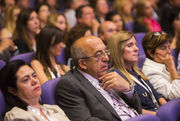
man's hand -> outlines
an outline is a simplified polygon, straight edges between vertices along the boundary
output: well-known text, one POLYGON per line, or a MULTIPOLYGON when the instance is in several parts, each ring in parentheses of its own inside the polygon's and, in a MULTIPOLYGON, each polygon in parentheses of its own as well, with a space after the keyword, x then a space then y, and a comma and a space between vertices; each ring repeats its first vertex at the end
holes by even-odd
POLYGON ((113 89, 119 92, 126 92, 130 91, 130 86, 128 82, 124 79, 116 72, 111 72, 109 73, 108 73, 100 77, 99 80, 102 80, 102 85, 103 89, 107 90, 112 89, 113 89))

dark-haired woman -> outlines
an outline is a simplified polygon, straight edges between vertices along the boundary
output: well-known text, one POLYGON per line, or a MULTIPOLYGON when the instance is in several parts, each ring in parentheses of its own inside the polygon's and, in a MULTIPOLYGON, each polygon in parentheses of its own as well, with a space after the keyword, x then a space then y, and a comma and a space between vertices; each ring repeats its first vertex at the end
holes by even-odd
POLYGON ((31 65, 32 67, 35 71, 36 72, 41 84, 42 84, 47 81, 61 76, 65 74, 69 69, 70 68, 66 66, 58 63, 56 61, 56 56, 59 56, 61 53, 62 48, 66 47, 65 46, 64 42, 63 44, 64 38, 64 34, 61 30, 54 26, 47 26, 42 29, 37 37, 37 49, 34 60, 32 60, 31 65))
POLYGON ((39 103, 39 99, 41 94, 41 87, 38 79, 36 74, 31 67, 27 65, 24 61, 20 60, 14 60, 16 61, 9 62, 2 70, 0 74, 1 85, 1 89, 5 99, 6 104, 6 108, 5 121, 69 121, 69 120, 63 111, 58 106, 54 105, 45 105, 47 104, 42 105, 39 103))

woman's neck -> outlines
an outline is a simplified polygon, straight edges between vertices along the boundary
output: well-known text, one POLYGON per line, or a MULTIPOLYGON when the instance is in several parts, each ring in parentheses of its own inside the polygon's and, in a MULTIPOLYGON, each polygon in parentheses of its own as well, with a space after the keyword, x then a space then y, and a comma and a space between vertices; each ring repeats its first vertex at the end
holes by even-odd
POLYGON ((56 61, 55 56, 50 55, 50 60, 53 67, 55 67, 56 61))
POLYGON ((132 64, 126 63, 125 66, 126 69, 130 71, 132 71, 132 64))

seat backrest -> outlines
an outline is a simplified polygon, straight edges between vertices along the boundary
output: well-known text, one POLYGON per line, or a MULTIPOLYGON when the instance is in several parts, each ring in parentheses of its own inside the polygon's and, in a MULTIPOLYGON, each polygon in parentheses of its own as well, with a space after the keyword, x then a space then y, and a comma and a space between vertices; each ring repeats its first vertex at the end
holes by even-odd
POLYGON ((145 35, 145 33, 135 33, 134 35, 137 41, 137 46, 139 50, 138 51, 139 55, 138 59, 138 63, 137 64, 140 69, 141 69, 145 60, 146 56, 144 52, 143 46, 142 45, 142 41, 145 35))
POLYGON ((49 104, 53 105, 56 104, 55 97, 55 91, 57 84, 60 79, 60 77, 58 78, 54 78, 56 79, 49 80, 46 82, 42 84, 41 89, 42 87, 41 102, 44 104, 49 104))
POLYGON ((137 116, 127 120, 125 121, 161 121, 158 117, 150 114, 143 114, 138 116, 137 116))
POLYGON ((137 46, 139 50, 139 54, 144 54, 143 46, 142 45, 142 41, 145 35, 145 33, 135 33, 134 35, 137 41, 137 46))
POLYGON ((27 52, 29 53, 25 53, 13 56, 9 61, 18 60, 23 60, 27 63, 29 64, 33 58, 35 54, 35 52, 27 52))
POLYGON ((179 121, 180 119, 180 98, 178 98, 173 100, 172 100, 163 105, 157 110, 157 114, 156 114, 160 119, 162 121, 179 121))
POLYGON ((0 60, 0 71, 6 64, 7 63, 2 60, 0 60))
POLYGON ((61 55, 60 56, 56 56, 56 61, 62 64, 66 64, 65 57, 65 48, 62 48, 61 53, 61 55))
POLYGON ((1 91, 0 92, 0 115, 2 115, 2 114, 5 110, 5 100, 1 91))
POLYGON ((140 69, 142 69, 144 63, 146 58, 145 54, 140 55, 139 53, 137 65, 139 68, 140 69))

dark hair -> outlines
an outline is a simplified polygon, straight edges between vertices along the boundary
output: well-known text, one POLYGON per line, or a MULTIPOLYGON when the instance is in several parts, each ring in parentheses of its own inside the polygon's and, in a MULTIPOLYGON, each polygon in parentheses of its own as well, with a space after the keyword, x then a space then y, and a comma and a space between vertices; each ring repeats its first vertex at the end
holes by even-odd
POLYGON ((91 28, 85 25, 81 24, 78 24, 72 28, 71 29, 68 34, 66 41, 66 46, 65 50, 66 56, 65 54, 66 58, 66 62, 71 56, 71 54, 70 50, 71 46, 75 41, 84 36, 87 31, 90 30, 91 32, 91 28))
POLYGON ((92 7, 88 4, 84 5, 82 5, 76 9, 76 15, 75 13, 76 17, 77 18, 81 18, 83 13, 82 9, 85 7, 92 7))
POLYGON ((152 58, 148 53, 147 51, 150 50, 151 53, 154 54, 156 49, 156 48, 165 43, 170 42, 171 42, 171 40, 172 38, 167 34, 163 32, 148 32, 144 37, 142 41, 143 48, 147 58, 151 59, 152 61, 152 58))
POLYGON ((16 90, 18 90, 17 87, 17 75, 16 75, 19 69, 23 66, 28 65, 22 60, 16 60, 14 61, 8 62, 3 68, 0 72, 0 84, 1 90, 4 96, 6 104, 6 112, 10 110, 14 107, 16 106, 22 109, 27 110, 27 106, 28 104, 19 98, 19 97, 12 94, 8 91, 9 86, 10 87, 16 90))
POLYGON ((53 46, 59 43, 64 41, 64 35, 63 31, 58 28, 54 26, 45 26, 36 37, 36 50, 37 50, 35 55, 35 59, 39 60, 42 64, 44 67, 45 68, 49 67, 54 70, 50 60, 49 50, 51 46, 53 46))
POLYGON ((107 12, 105 20, 108 21, 112 21, 114 16, 117 15, 119 15, 120 16, 122 20, 123 26, 122 28, 124 29, 125 27, 125 23, 122 17, 119 13, 115 11, 112 11, 108 13, 107 12))
POLYGON ((49 9, 50 11, 50 9, 49 5, 43 2, 44 3, 40 3, 35 6, 35 10, 38 14, 40 9, 43 5, 48 7, 49 9))
POLYGON ((175 9, 169 9, 171 10, 167 10, 166 12, 163 11, 161 15, 160 23, 163 31, 164 31, 172 36, 176 35, 175 34, 175 32, 173 26, 173 21, 176 19, 178 19, 178 15, 180 14, 180 11, 175 9))
POLYGON ((27 23, 32 12, 36 12, 34 10, 30 9, 23 9, 18 16, 18 18, 16 22, 16 26, 15 31, 13 35, 13 40, 20 38, 27 43, 27 44, 30 50, 31 48, 32 50, 32 42, 28 34, 27 29, 27 23))

